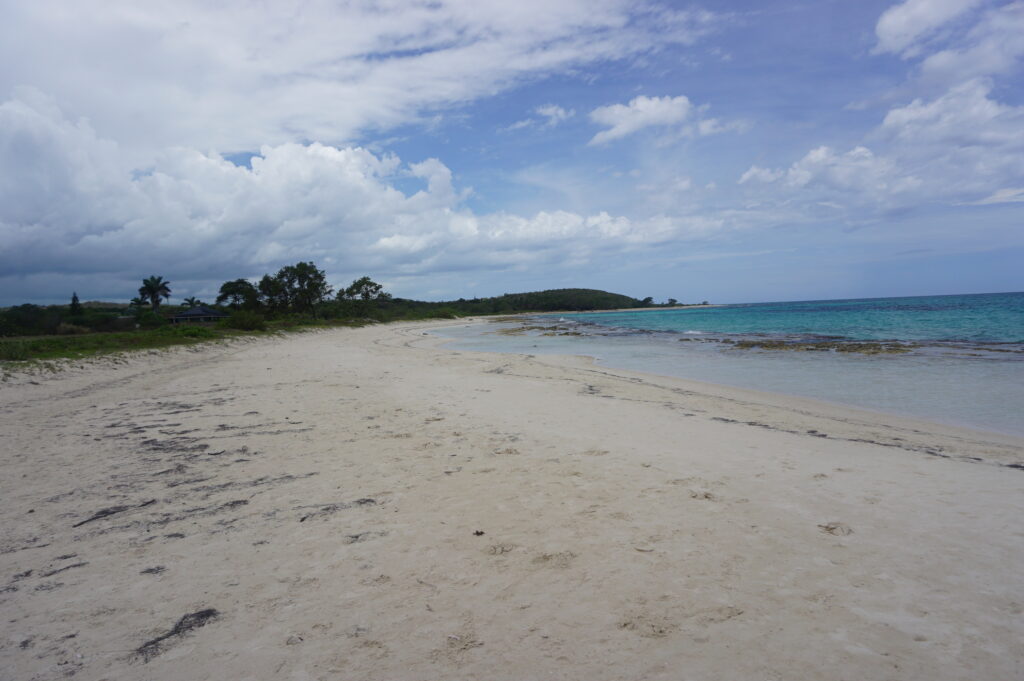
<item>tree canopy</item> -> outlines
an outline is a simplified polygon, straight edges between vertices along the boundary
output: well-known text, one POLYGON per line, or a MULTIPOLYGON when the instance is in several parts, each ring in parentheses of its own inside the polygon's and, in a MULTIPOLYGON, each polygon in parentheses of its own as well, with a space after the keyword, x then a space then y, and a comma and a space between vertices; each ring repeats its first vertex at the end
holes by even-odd
POLYGON ((356 280, 347 288, 338 292, 338 299, 360 300, 367 301, 382 299, 390 299, 391 295, 383 291, 383 286, 373 281, 367 275, 356 280))
POLYGON ((256 286, 244 278, 222 283, 215 304, 222 305, 226 303, 233 309, 255 309, 259 304, 260 293, 256 286))
POLYGON ((311 262, 300 262, 294 265, 282 267, 276 275, 284 290, 289 306, 296 310, 315 314, 316 305, 326 300, 334 290, 327 282, 326 273, 318 268, 311 262))
POLYGON ((142 286, 139 289, 139 295, 142 300, 149 303, 152 307, 153 312, 156 313, 161 303, 162 299, 169 299, 171 292, 169 285, 169 281, 166 281, 160 276, 153 275, 143 280, 142 286))

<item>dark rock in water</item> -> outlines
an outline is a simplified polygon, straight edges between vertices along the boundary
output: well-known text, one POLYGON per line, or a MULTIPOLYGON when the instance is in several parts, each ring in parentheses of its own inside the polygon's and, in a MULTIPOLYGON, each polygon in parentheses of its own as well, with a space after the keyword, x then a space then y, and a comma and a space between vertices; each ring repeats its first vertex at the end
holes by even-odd
POLYGON ((734 342, 733 346, 738 349, 783 350, 805 352, 825 352, 832 351, 846 353, 854 353, 871 355, 884 354, 901 354, 909 352, 918 345, 889 342, 860 342, 828 340, 824 341, 800 341, 769 339, 756 339, 752 340, 742 340, 734 342))

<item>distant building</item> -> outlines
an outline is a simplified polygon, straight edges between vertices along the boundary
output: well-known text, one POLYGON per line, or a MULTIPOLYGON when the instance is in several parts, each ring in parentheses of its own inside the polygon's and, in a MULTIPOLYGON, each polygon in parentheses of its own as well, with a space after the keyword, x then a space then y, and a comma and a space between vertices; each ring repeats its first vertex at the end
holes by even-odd
POLYGON ((215 322, 228 317, 228 314, 218 310, 203 305, 199 305, 188 309, 172 317, 172 323, 196 323, 215 322))

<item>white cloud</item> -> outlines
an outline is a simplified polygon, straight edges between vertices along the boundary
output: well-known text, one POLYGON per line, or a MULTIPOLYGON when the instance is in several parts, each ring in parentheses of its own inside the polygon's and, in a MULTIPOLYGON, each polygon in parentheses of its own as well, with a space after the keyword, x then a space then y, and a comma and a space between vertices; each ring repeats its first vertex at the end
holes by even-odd
POLYGON ((504 131, 509 132, 539 125, 544 128, 552 128, 573 117, 576 112, 572 109, 566 109, 560 106, 552 104, 548 104, 535 108, 533 112, 545 120, 542 122, 535 118, 529 118, 520 120, 502 129, 504 131))
POLYGON ((931 101, 919 99, 890 111, 872 136, 874 150, 862 145, 841 154, 826 146, 818 146, 788 168, 767 169, 752 165, 740 178, 740 185, 757 181, 774 184, 799 195, 806 201, 820 206, 826 201, 863 214, 925 203, 980 205, 1021 201, 1017 188, 1024 185, 1024 107, 1007 106, 990 98, 991 84, 982 78, 963 83, 931 101))
POLYGON ((119 158, 118 149, 87 126, 66 121, 50 100, 28 97, 0 104, 0 229, 0 288, 17 297, 20 276, 44 271, 59 277, 105 274, 132 279, 158 272, 174 281, 186 280, 214 286, 227 279, 258 275, 289 262, 311 259, 339 279, 371 271, 381 277, 589 262, 599 254, 646 247, 709 228, 709 223, 661 217, 638 221, 604 212, 585 214, 554 210, 525 215, 503 213, 477 214, 462 205, 467 192, 456 189, 450 169, 436 158, 408 164, 394 156, 378 155, 362 148, 290 143, 263 147, 248 167, 237 166, 216 154, 177 147, 162 154, 147 173, 134 175, 119 158), (397 182, 418 179, 425 186, 414 192, 398 190, 397 182))
POLYGON ((989 205, 1005 203, 1013 203, 1024 202, 1024 187, 1019 187, 1015 188, 1007 188, 1001 189, 986 197, 977 201, 971 202, 971 205, 989 205))
MULTIPOLYGON (((877 201, 885 201, 893 195, 916 189, 921 183, 917 178, 903 173, 890 159, 877 156, 866 147, 860 146, 844 153, 838 153, 825 145, 810 151, 787 169, 765 169, 754 165, 741 176, 739 183, 744 184, 751 181, 770 183, 780 182, 784 186, 794 190, 806 188, 842 193, 851 193, 862 197, 870 195, 877 201)), ((820 205, 835 206, 834 202, 823 201, 817 196, 813 199, 820 205)))
POLYGON ((1020 186, 1024 181, 1024 106, 1010 106, 991 99, 992 84, 984 79, 976 79, 959 85, 932 101, 917 100, 889 112, 878 132, 880 139, 891 145, 890 153, 903 168, 918 168, 934 199, 953 202, 971 202, 990 195, 1002 188, 1020 186))
POLYGON ((750 167, 738 180, 754 193, 757 181, 790 191, 789 199, 806 206, 845 206, 849 214, 869 215, 894 209, 904 210, 924 204, 977 205, 1018 202, 1018 187, 1024 186, 1024 107, 1000 102, 993 96, 996 77, 1016 73, 1024 50, 1024 2, 1012 2, 976 11, 982 2, 940 0, 928 1, 909 0, 888 10, 878 22, 878 52, 894 52, 905 58, 921 59, 911 87, 931 93, 890 109, 877 127, 864 137, 864 143, 842 154, 822 144, 787 168, 750 167))
POLYGON ((146 162, 155 151, 172 145, 228 152, 254 150, 261 145, 310 140, 339 143, 360 138, 362 134, 428 119, 434 112, 494 94, 528 81, 599 62, 630 58, 676 44, 689 44, 715 26, 716 16, 704 11, 663 11, 627 0, 520 0, 443 0, 432 2, 342 3, 314 0, 302 4, 182 1, 168 4, 110 0, 101 8, 71 0, 5 4, 0 29, 0 93, 7 95, 19 84, 29 84, 53 95, 74 115, 86 116, 102 136, 116 139, 146 162))
POLYGON ((992 76, 1011 72, 1024 55, 1024 2, 1015 2, 984 12, 958 45, 936 52, 924 59, 921 64, 922 76, 931 81, 945 83, 955 83, 981 76, 992 76))
POLYGON ((954 19, 976 6, 981 4, 982 0, 907 0, 901 4, 891 7, 882 14, 876 25, 876 35, 878 39, 875 51, 881 53, 886 52, 900 54, 905 57, 916 56, 922 47, 922 43, 934 35, 936 31, 954 19))
POLYGON ((638 96, 625 105, 617 104, 598 107, 589 114, 592 121, 609 128, 596 134, 588 144, 599 145, 627 136, 647 127, 679 124, 685 121, 691 110, 690 100, 686 96, 670 97, 656 97, 638 96))
POLYGON ((753 164, 748 170, 743 173, 738 182, 740 184, 744 184, 751 181, 766 182, 770 183, 779 179, 785 175, 784 171, 780 170, 775 170, 763 168, 753 164))
POLYGON ((992 83, 984 79, 975 79, 956 86, 943 95, 931 101, 915 100, 906 106, 889 110, 880 129, 900 141, 917 146, 924 144, 965 149, 987 147, 993 150, 1017 150, 1024 144, 1024 107, 1015 107, 1002 104, 990 98, 992 83))
POLYGON ((800 188, 813 184, 842 192, 854 192, 861 196, 873 196, 877 200, 883 200, 894 194, 898 194, 915 189, 922 184, 920 180, 897 166, 891 159, 877 156, 868 148, 859 146, 845 153, 838 153, 828 147, 823 146, 812 150, 788 169, 784 176, 784 182, 791 187, 800 188))
POLYGON ((554 127, 567 120, 575 115, 575 110, 571 109, 567 110, 559 106, 552 104, 537 107, 534 111, 547 119, 546 127, 554 127))
POLYGON ((745 132, 749 127, 746 122, 740 121, 723 122, 716 118, 708 118, 699 121, 696 127, 697 133, 702 136, 707 136, 732 131, 741 132, 745 132))
POLYGON ((536 123, 536 119, 524 119, 517 121, 502 129, 502 130, 507 131, 513 131, 526 128, 532 126, 536 123))
POLYGON ((587 145, 598 146, 628 136, 648 127, 670 128, 670 132, 658 143, 667 144, 684 137, 708 136, 731 131, 745 132, 749 126, 745 121, 732 121, 724 122, 716 118, 701 118, 701 114, 708 109, 708 104, 695 108, 687 97, 682 95, 675 97, 656 97, 638 96, 626 104, 617 104, 602 106, 592 110, 589 116, 593 122, 608 127, 593 136, 587 145))

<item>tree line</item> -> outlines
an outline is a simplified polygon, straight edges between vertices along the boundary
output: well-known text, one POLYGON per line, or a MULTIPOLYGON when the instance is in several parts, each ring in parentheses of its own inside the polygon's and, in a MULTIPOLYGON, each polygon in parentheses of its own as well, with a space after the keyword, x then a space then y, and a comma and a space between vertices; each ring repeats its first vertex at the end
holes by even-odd
MULTIPOLYGON (((583 311, 656 306, 651 297, 640 299, 599 290, 575 288, 504 294, 500 296, 432 302, 393 297, 368 276, 357 278, 348 286, 335 290, 328 282, 326 273, 311 262, 302 261, 267 274, 255 282, 242 278, 226 281, 220 287, 213 306, 230 314, 225 325, 246 329, 262 329, 268 321, 277 324, 300 323, 304 320, 323 321, 368 320, 381 321, 554 311, 583 311)), ((168 323, 168 313, 160 311, 162 304, 170 300, 172 283, 157 274, 143 279, 137 295, 126 305, 81 305, 76 291, 69 306, 20 305, 0 311, 0 336, 69 334, 157 327, 168 323)), ((185 308, 206 304, 194 297, 184 298, 185 308)), ((665 305, 675 305, 675 299, 670 299, 665 305)))

